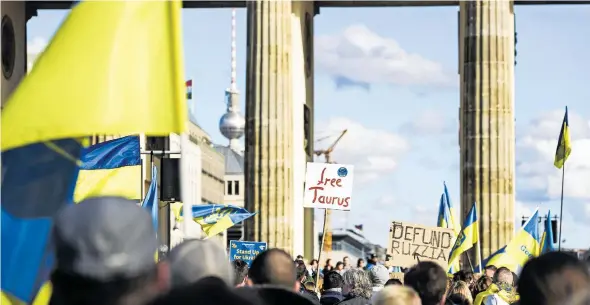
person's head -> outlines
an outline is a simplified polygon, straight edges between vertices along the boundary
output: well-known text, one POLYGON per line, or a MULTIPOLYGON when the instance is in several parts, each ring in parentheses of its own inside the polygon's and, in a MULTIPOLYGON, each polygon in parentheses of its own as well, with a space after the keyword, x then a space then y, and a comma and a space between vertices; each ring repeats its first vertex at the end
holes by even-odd
POLYGON ((318 267, 318 260, 316 259, 312 259, 310 262, 310 266, 316 268, 318 267))
POLYGON ((332 259, 328 258, 327 260, 326 258, 325 266, 332 266, 332 259))
POLYGON ((350 260, 348 256, 345 256, 343 259, 343 263, 345 267, 348 267, 350 264, 350 260))
POLYGON ((383 287, 385 284, 389 279, 389 273, 386 267, 382 265, 375 265, 368 273, 373 287, 383 287))
POLYGON ((377 264, 378 262, 378 256, 375 254, 371 254, 368 260, 370 264, 377 264))
POLYGON ((315 283, 312 281, 307 281, 302 285, 304 285, 304 289, 310 291, 315 291, 316 287, 315 283))
POLYGON ((398 279, 392 278, 394 279, 389 279, 385 284, 385 286, 398 285, 403 285, 403 283, 398 279))
POLYGON ((460 295, 465 299, 469 301, 469 304, 471 304, 473 300, 472 298, 472 294, 467 283, 463 281, 455 281, 450 290, 449 296, 458 295, 460 295))
POLYGON ((443 301, 447 284, 447 279, 446 272, 437 263, 426 261, 419 263, 408 270, 404 277, 404 283, 405 285, 413 288, 419 295, 423 305, 439 305, 443 301))
POLYGON ((497 267, 493 265, 489 265, 485 267, 484 272, 485 275, 491 278, 493 278, 495 273, 497 269, 497 267))
POLYGON ((361 258, 360 257, 357 261, 357 268, 363 268, 365 265, 365 260, 361 258))
POLYGON ((301 282, 302 283, 304 283, 307 278, 307 269, 304 264, 299 264, 301 265, 296 266, 296 272, 297 280, 301 282))
POLYGON ((248 272, 248 283, 251 285, 274 285, 295 291, 298 291, 300 287, 300 282, 297 278, 296 269, 292 262, 293 261, 290 255, 281 249, 273 248, 260 253, 253 261, 248 272))
POLYGON ((478 294, 488 289, 489 286, 493 283, 492 278, 486 275, 483 275, 483 276, 479 278, 473 288, 473 291, 472 296, 474 297, 478 294))
POLYGON ((420 297, 413 289, 399 285, 393 286, 388 286, 379 291, 372 301, 372 305, 421 305, 420 297))
POLYGON ((205 240, 189 239, 171 249, 167 259, 169 261, 171 273, 171 283, 173 287, 185 286, 198 281, 204 278, 211 277, 218 278, 230 286, 234 284, 232 268, 227 260, 219 259, 227 257, 224 250, 216 241, 209 239, 205 240))
POLYGON ((304 259, 305 258, 301 255, 297 255, 296 260, 298 260, 299 262, 299 260, 303 261, 304 259))
POLYGON ((355 297, 362 297, 370 300, 372 293, 372 287, 371 282, 366 272, 360 269, 353 269, 348 271, 343 274, 343 279, 344 283, 342 291, 344 295, 355 297))
POLYGON ((344 263, 339 261, 339 262, 336 263, 336 265, 335 269, 339 271, 342 271, 344 268, 344 263))
POLYGON ((469 285, 473 282, 474 276, 473 272, 469 271, 465 271, 461 270, 453 274, 453 280, 456 281, 462 281, 468 284, 469 285))
POLYGON ((341 275, 337 272, 335 271, 331 271, 324 275, 323 281, 323 285, 322 289, 325 291, 326 290, 341 290, 343 287, 343 279, 341 275))
POLYGON ((520 305, 551 305, 566 304, 569 298, 582 293, 590 287, 590 273, 587 265, 570 255, 562 252, 550 252, 530 260, 526 263, 522 270, 518 284, 518 291, 520 295, 520 305))
POLYGON ((513 274, 512 273, 508 268, 504 267, 499 267, 496 271, 493 278, 494 283, 501 284, 506 284, 512 286, 514 282, 513 274))
POLYGON ((248 270, 249 269, 247 263, 242 260, 238 259, 233 261, 232 260, 232 265, 234 272, 234 286, 239 287, 246 285, 247 280, 248 270))
POLYGON ((146 303, 169 288, 169 271, 167 262, 157 264, 154 257, 158 248, 158 243, 150 214, 140 207, 133 201, 118 197, 96 197, 84 200, 78 204, 65 206, 55 217, 51 240, 55 253, 55 269, 51 275, 52 289, 51 302, 61 304, 107 304, 111 305, 122 304, 132 305, 146 303))

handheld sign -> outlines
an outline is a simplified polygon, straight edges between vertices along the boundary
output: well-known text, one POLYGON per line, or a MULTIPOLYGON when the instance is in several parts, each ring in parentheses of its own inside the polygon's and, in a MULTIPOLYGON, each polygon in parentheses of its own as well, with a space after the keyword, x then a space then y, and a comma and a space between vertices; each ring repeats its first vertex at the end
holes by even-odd
POLYGON ((353 172, 354 168, 352 165, 316 163, 307 162, 304 198, 304 207, 341 210, 351 210, 351 199, 353 184, 353 172))
POLYGON ((454 243, 454 234, 452 229, 436 227, 429 227, 399 222, 392 222, 389 234, 389 243, 387 249, 388 254, 393 256, 394 265, 402 267, 410 267, 422 261, 433 261, 439 264, 443 269, 447 270, 449 255, 454 243))
POLYGON ((267 242, 260 242, 240 241, 230 240, 230 249, 229 253, 230 261, 233 261, 238 259, 242 260, 247 263, 249 267, 256 256, 267 249, 267 242))

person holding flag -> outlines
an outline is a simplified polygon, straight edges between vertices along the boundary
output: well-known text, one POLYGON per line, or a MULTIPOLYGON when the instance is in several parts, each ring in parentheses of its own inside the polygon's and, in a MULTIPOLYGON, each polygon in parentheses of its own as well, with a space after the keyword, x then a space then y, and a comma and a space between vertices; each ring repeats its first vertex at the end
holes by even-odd
POLYGON ((564 192, 565 170, 565 163, 571 153, 572 149, 571 141, 569 131, 569 127, 568 110, 567 106, 566 106, 563 120, 558 140, 555 156, 554 164, 558 169, 562 169, 561 193, 560 208, 560 223, 558 245, 558 250, 561 250, 561 238, 563 219, 563 202, 564 192))
MULTIPOLYGON (((463 228, 458 236, 449 256, 449 265, 451 266, 457 262, 458 262, 461 255, 462 254, 473 247, 473 245, 479 243, 479 230, 476 207, 476 203, 474 203, 471 208, 463 224, 463 228)), ((478 265, 481 265, 481 258, 479 257, 480 253, 478 248, 476 252, 478 257, 478 265)), ((473 266, 468 256, 468 259, 473 271, 473 266)))

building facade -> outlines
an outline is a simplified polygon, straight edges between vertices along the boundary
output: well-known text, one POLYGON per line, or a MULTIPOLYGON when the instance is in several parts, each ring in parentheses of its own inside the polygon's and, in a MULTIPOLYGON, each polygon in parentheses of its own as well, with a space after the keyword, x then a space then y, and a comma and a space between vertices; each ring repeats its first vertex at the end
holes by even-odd
MULTIPOLYGON (((244 196, 245 192, 244 175, 244 162, 243 155, 230 147, 218 145, 214 148, 224 156, 225 164, 225 174, 224 178, 225 182, 225 190, 223 203, 227 205, 231 205, 240 207, 244 207, 244 196)), ((229 242, 232 240, 243 240, 243 223, 235 225, 227 230, 227 245, 229 248, 229 242)))
MULTIPOLYGON (((349 257, 351 264, 356 264, 356 262, 359 258, 366 259, 371 254, 375 254, 381 257, 385 253, 385 249, 378 245, 372 243, 367 239, 366 239, 361 231, 357 229, 334 229, 332 232, 332 250, 328 253, 322 253, 322 261, 319 266, 323 267, 326 259, 331 259, 333 264, 339 261, 342 261, 344 257, 349 257)), ((321 246, 323 235, 323 233, 318 233, 318 242, 321 246)))

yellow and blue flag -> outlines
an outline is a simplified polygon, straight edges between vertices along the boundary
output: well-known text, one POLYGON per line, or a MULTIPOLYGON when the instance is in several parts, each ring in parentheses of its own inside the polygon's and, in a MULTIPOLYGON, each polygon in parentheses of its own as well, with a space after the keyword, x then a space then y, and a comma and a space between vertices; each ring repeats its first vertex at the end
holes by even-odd
MULTIPOLYGON (((455 239, 460 233, 461 228, 455 222, 454 213, 446 185, 444 182, 444 191, 440 199, 439 208, 439 212, 437 220, 437 226, 444 228, 449 228, 453 230, 455 239)), ((448 272, 452 274, 460 270, 459 260, 452 265, 449 266, 448 272)))
POLYGON ((539 256, 540 249, 538 231, 538 210, 536 210, 516 235, 506 246, 503 254, 490 259, 487 264, 496 266, 497 267, 506 267, 515 272, 523 266, 531 258, 539 256))
POLYGON ((557 148, 556 149, 554 165, 558 168, 561 169, 571 153, 572 149, 571 141, 569 131, 568 109, 566 105, 565 112, 559 136, 557 148))
POLYGON ((183 132, 186 128, 187 107, 185 97, 181 25, 181 1, 112 1, 83 1, 74 7, 36 63, 32 70, 22 81, 3 107, 1 119, 2 140, 0 146, 2 153, 2 257, 1 286, 4 296, 30 303, 47 279, 52 261, 47 243, 52 217, 63 205, 72 203, 82 147, 82 138, 96 134, 131 134, 164 135, 183 132))
MULTIPOLYGON (((63 139, 12 148, 2 151, 1 214, 1 248, 1 286, 3 299, 9 299, 13 303, 21 302, 30 303, 35 297, 38 291, 48 278, 53 260, 53 256, 48 246, 48 241, 52 225, 52 218, 60 208, 73 202, 73 195, 78 169, 79 157, 82 150, 82 142, 74 139, 63 139)), ((7 137, 12 131, 6 133, 2 129, 2 138, 7 137)), ((3 111, 2 120, 7 115, 3 111)))
POLYGON ((78 178, 74 195, 74 202, 80 202, 86 198, 100 196, 117 196, 139 201, 141 198, 141 166, 140 143, 139 136, 128 136, 100 143, 85 148, 82 152, 81 159, 82 163, 78 178))
MULTIPOLYGON (((506 246, 504 246, 492 254, 487 258, 482 261, 482 265, 485 267, 489 266, 490 265, 494 265, 489 263, 491 260, 495 260, 498 261, 505 253, 506 246)), ((475 267, 474 272, 477 273, 481 273, 482 271, 480 265, 479 265, 475 267)))
POLYGON ((545 222, 545 230, 543 235, 541 239, 540 252, 540 254, 543 254, 549 252, 555 251, 553 240, 554 233, 551 224, 551 214, 548 210, 547 219, 545 222))
POLYGON ((471 208, 464 222, 463 227, 459 235, 456 240, 455 244, 452 249, 449 256, 449 265, 453 265, 457 261, 459 260, 461 254, 472 248, 474 244, 479 243, 479 230, 476 207, 476 204, 474 203, 471 208))
POLYGON ((193 218, 195 222, 201 225, 202 229, 208 237, 214 236, 243 221, 255 215, 257 213, 251 213, 244 208, 242 208, 230 205, 207 204, 205 205, 197 205, 192 207, 193 218))
POLYGON ((151 178, 151 182, 148 190, 142 204, 142 207, 151 213, 154 228, 158 233, 158 210, 159 206, 158 191, 158 181, 157 177, 158 173, 155 165, 152 165, 151 178))

